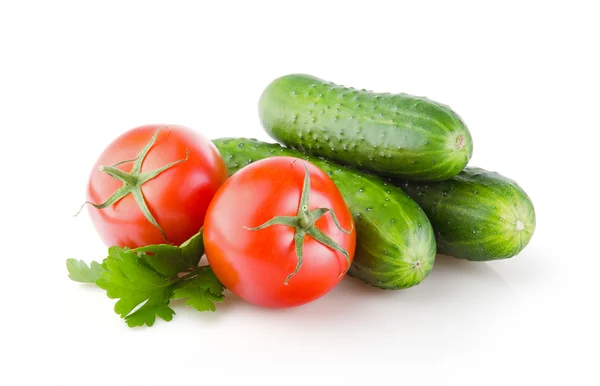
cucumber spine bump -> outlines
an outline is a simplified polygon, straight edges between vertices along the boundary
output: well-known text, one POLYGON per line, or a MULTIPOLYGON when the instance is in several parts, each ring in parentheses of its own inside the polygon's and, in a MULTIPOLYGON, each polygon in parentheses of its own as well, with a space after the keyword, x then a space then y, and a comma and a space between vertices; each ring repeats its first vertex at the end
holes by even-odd
POLYGON ((283 155, 305 159, 320 168, 330 176, 340 191, 354 218, 357 235, 356 249, 353 263, 348 274, 376 287, 384 289, 397 289, 408 288, 418 284, 428 275, 434 264, 436 248, 433 230, 430 223, 422 209, 400 189, 376 176, 360 172, 335 163, 285 148, 277 144, 269 144, 252 139, 238 138, 221 138, 213 141, 225 161, 230 175, 247 165, 261 159, 283 155))
POLYGON ((467 164, 471 157, 473 149, 472 137, 462 119, 447 106, 425 98, 404 94, 378 93, 341 86, 309 75, 293 74, 274 79, 264 90, 259 100, 259 114, 262 125, 271 137, 288 147, 382 175, 397 177, 407 180, 438 181, 450 178, 458 174, 467 164))
POLYGON ((510 258, 518 254, 527 246, 533 235, 536 225, 536 220, 534 206, 528 195, 516 182, 497 173, 474 167, 467 167, 458 175, 446 181, 428 183, 393 180, 392 182, 400 187, 420 205, 426 213, 435 231, 438 252, 444 254, 473 261, 486 261, 510 258))

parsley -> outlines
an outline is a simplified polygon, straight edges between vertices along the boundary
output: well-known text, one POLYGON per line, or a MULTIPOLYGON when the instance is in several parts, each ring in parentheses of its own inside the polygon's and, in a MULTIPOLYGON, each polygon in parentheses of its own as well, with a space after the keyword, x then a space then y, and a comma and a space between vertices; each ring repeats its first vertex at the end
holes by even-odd
POLYGON ((83 260, 69 259, 67 261, 67 268, 69 272, 69 278, 74 281, 84 283, 94 283, 101 275, 104 270, 99 262, 92 261, 89 267, 83 260))
POLYGON ((224 286, 222 285, 209 267, 200 267, 199 275, 194 279, 181 282, 174 290, 173 297, 177 299, 188 298, 186 305, 192 306, 199 311, 215 311, 215 307, 214 302, 222 302, 224 286))
POLYGON ((114 309, 126 322, 131 327, 147 325, 152 326, 155 322, 157 316, 166 321, 172 320, 175 312, 169 305, 171 299, 187 299, 186 304, 195 308, 199 311, 215 311, 215 302, 222 302, 224 287, 208 266, 197 266, 203 253, 202 230, 179 247, 161 244, 132 249, 116 247, 109 248, 108 255, 102 263, 92 262, 89 266, 81 260, 67 259, 67 266, 70 279, 85 283, 94 283, 107 292, 107 296, 112 299, 119 299, 116 303, 114 309))

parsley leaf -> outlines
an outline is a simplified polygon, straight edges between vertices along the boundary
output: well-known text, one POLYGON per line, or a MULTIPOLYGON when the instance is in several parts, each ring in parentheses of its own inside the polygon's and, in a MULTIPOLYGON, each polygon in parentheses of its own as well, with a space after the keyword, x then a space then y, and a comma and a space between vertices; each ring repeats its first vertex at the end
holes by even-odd
POLYGON ((181 252, 183 260, 189 262, 189 265, 195 267, 198 265, 201 258, 205 252, 203 240, 203 228, 201 228, 199 232, 183 243, 179 248, 181 252))
POLYGON ((165 244, 151 245, 133 249, 132 252, 138 253, 141 258, 153 269, 160 274, 166 277, 174 276, 181 272, 189 271, 197 267, 200 260, 204 252, 204 248, 201 229, 198 233, 184 243, 179 247, 165 244))
POLYGON ((172 287, 169 286, 158 292, 135 311, 125 317, 125 321, 129 327, 143 326, 145 324, 151 327, 154 323, 157 315, 165 321, 171 321, 175 312, 169 306, 170 299, 172 295, 172 287))
POLYGON ((109 255, 105 262, 106 270, 96 282, 97 286, 107 291, 107 296, 112 299, 119 298, 114 308, 115 312, 127 320, 133 319, 132 324, 137 325, 146 324, 151 327, 154 323, 156 313, 161 317, 167 316, 165 320, 171 320, 174 312, 169 308, 170 312, 166 311, 172 291, 171 282, 141 262, 137 254, 129 250, 112 246, 109 250, 109 255), (132 313, 133 309, 144 303, 138 310, 132 313))
POLYGON ((109 298, 118 300, 114 307, 115 312, 121 316, 130 327, 147 325, 152 326, 155 322, 157 316, 166 321, 171 321, 176 312, 169 306, 171 298, 188 298, 186 304, 194 307, 199 311, 215 311, 215 302, 222 302, 224 287, 214 274, 209 266, 197 266, 204 252, 202 229, 201 231, 179 247, 164 244, 152 245, 134 249, 124 248, 114 246, 109 248, 107 257, 101 263, 93 262, 89 266, 81 260, 67 259, 67 266, 70 278, 76 281, 95 284, 106 291, 109 298))
POLYGON ((67 259, 66 263, 69 274, 69 278, 74 281, 84 283, 94 283, 98 279, 99 279, 104 269, 101 264, 95 261, 92 261, 89 266, 82 260, 71 259, 67 259))
POLYGON ((199 267, 198 275, 177 285, 173 293, 173 298, 179 299, 188 298, 185 304, 193 307, 199 311, 215 311, 216 309, 214 302, 222 302, 224 298, 223 293, 225 288, 219 281, 211 269, 207 266, 199 267))
POLYGON ((158 245, 151 245, 137 248, 130 251, 134 253, 139 257, 152 269, 164 277, 170 277, 175 276, 179 273, 194 268, 187 263, 188 262, 182 260, 180 249, 175 246, 163 244, 158 245))

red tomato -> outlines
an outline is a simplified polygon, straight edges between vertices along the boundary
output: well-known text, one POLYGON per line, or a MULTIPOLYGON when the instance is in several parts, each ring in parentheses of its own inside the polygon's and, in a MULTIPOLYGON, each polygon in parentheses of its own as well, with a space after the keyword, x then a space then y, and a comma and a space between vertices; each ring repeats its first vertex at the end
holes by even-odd
POLYGON ((274 157, 262 160, 245 167, 229 178, 216 194, 208 209, 204 229, 204 243, 209 264, 220 281, 235 294, 253 304, 269 307, 287 307, 301 305, 321 297, 333 288, 342 278, 349 267, 354 255, 356 238, 352 216, 335 184, 322 170, 305 161, 290 157, 274 157), (311 220, 295 228, 281 222, 294 222, 302 209, 301 201, 304 181, 307 174, 309 178, 308 200, 307 211, 314 211, 318 208, 330 208, 338 219, 340 225, 346 232, 338 228, 330 210, 313 223, 316 230, 309 227, 311 220), (347 253, 347 257, 341 252, 325 245, 308 234, 295 241, 296 232, 307 232, 307 229, 325 235, 347 253), (252 230, 277 216, 289 216, 277 224, 252 230), (302 248, 302 262, 300 266, 296 248, 298 242, 302 248))
POLYGON ((133 185, 141 183, 142 200, 136 199, 132 191, 103 209, 90 207, 91 219, 102 240, 109 246, 127 246, 132 248, 153 244, 168 243, 179 245, 198 232, 203 225, 206 211, 211 199, 227 177, 227 170, 224 162, 215 146, 202 135, 182 126, 172 125, 146 125, 129 130, 114 140, 99 157, 91 173, 88 186, 88 201, 95 204, 103 203, 125 185, 121 179, 130 180, 133 185), (141 161, 140 176, 133 179, 126 176, 135 169, 136 157, 141 161), (143 183, 143 178, 162 167, 167 169, 143 183), (149 144, 150 146, 145 157, 138 157, 149 144), (143 214, 144 201, 150 216, 143 214), (130 161, 117 165, 113 165, 126 160, 130 161), (152 217, 157 224, 150 223, 152 217))

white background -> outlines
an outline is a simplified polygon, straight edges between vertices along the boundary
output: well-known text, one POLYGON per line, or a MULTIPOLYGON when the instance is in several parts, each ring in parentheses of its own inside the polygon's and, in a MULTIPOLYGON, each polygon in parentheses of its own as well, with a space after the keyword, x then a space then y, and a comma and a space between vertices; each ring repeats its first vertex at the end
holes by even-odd
POLYGON ((600 30, 594 2, 450 2, 312 2, 217 1, 205 6, 197 2, 49 2, 7 1, 0 4, 0 47, 1 273, 1 383, 5 385, 37 384, 52 385, 210 385, 256 381, 260 384, 384 384, 504 385, 558 381, 570 384, 598 384, 599 330, 598 174, 600 30), (497 171, 518 181, 534 200, 538 227, 529 246, 518 256, 502 262, 474 263, 439 257, 430 276, 418 286, 404 291, 380 291, 349 277, 319 301, 295 309, 269 310, 253 307, 230 295, 215 313, 197 313, 178 304, 173 322, 158 321, 153 328, 129 329, 112 310, 113 302, 101 290, 69 281, 64 264, 66 258, 99 259, 106 253, 86 214, 72 216, 83 200, 89 170, 104 146, 125 130, 146 123, 176 123, 190 126, 210 137, 247 136, 268 140, 257 119, 257 100, 263 88, 275 77, 294 72, 307 73, 348 86, 421 95, 450 105, 467 122, 476 143, 471 164, 497 171))

